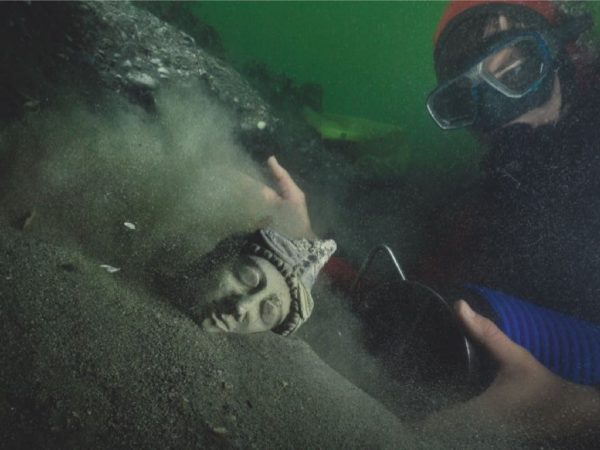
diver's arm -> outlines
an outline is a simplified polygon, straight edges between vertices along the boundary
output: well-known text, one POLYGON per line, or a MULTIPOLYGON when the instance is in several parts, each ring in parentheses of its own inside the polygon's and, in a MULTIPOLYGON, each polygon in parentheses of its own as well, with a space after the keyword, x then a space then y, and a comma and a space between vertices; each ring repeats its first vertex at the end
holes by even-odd
MULTIPOLYGON (((295 237, 303 237, 315 240, 317 237, 312 228, 304 192, 300 189, 286 169, 280 165, 275 157, 271 156, 266 160, 272 178, 276 185, 277 191, 267 186, 263 186, 263 196, 270 204, 279 209, 285 217, 283 231, 295 237)), ((348 291, 357 275, 357 270, 343 259, 338 257, 332 256, 324 267, 323 272, 334 286, 342 291, 348 291)))
POLYGON ((484 347, 499 364, 498 374, 491 386, 482 394, 464 403, 436 413, 427 418, 422 425, 423 430, 443 435, 451 433, 464 439, 480 439, 485 436, 514 438, 518 440, 534 441, 559 440, 597 436, 600 431, 600 393, 597 388, 575 384, 558 377, 543 366, 526 350, 512 341, 490 320, 474 312, 463 300, 455 305, 458 318, 472 338, 484 347))

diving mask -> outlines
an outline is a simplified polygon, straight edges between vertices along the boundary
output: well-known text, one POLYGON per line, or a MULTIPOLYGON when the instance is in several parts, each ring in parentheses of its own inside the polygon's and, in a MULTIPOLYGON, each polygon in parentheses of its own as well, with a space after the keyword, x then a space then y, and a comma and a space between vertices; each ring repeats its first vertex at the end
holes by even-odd
POLYGON ((546 40, 538 32, 527 32, 510 36, 491 46, 484 56, 462 74, 438 86, 429 96, 427 102, 428 111, 437 124, 443 129, 450 129, 472 126, 486 129, 501 125, 534 107, 541 105, 550 95, 553 77, 549 76, 554 66, 552 53, 546 40))

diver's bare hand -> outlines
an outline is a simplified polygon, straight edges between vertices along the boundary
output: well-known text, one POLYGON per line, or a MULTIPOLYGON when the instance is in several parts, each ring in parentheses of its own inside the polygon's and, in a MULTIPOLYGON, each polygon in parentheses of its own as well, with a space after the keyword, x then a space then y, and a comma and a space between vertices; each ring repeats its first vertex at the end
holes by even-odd
POLYGON ((274 155, 267 159, 267 164, 272 177, 277 187, 276 191, 267 186, 263 186, 263 195, 266 200, 278 210, 279 220, 276 221, 284 232, 294 237, 316 238, 315 232, 313 232, 309 216, 304 192, 298 187, 286 169, 279 164, 274 155))
POLYGON ((490 436, 532 441, 588 435, 600 431, 600 394, 596 389, 571 383, 555 375, 538 362, 527 350, 512 341, 490 320, 474 312, 462 299, 455 306, 457 317, 474 340, 481 344, 498 363, 498 373, 492 385, 481 395, 467 402, 432 415, 424 423, 423 429, 445 435, 457 433, 472 438, 490 436))

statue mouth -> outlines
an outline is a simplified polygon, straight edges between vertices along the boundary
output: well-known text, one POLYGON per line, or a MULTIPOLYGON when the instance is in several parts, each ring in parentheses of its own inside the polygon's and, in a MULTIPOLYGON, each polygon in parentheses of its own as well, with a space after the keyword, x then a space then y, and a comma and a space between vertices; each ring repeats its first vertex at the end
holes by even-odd
POLYGON ((211 318, 215 326, 225 332, 230 332, 231 330, 229 324, 225 321, 221 315, 213 312, 211 315, 211 318))

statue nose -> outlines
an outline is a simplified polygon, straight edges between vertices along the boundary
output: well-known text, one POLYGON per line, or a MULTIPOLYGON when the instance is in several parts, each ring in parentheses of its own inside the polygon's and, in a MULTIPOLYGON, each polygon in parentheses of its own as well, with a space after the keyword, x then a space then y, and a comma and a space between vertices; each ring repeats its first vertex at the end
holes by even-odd
POLYGON ((250 308, 253 302, 253 298, 248 296, 244 296, 237 298, 234 307, 234 316, 236 320, 242 320, 250 308))

